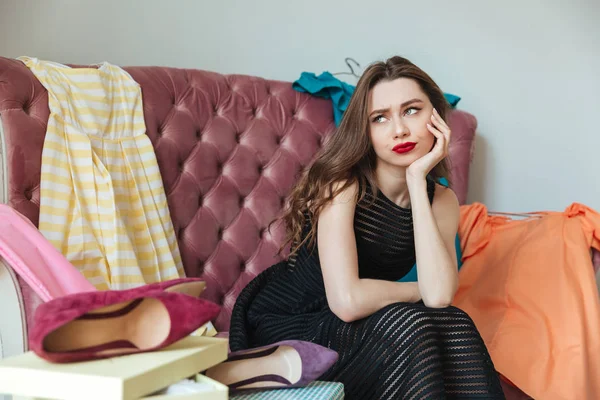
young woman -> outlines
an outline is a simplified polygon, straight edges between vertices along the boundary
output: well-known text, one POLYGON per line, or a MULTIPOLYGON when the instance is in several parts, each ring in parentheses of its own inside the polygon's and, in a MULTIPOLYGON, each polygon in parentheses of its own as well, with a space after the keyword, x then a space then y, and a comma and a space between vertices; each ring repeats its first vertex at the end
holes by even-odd
POLYGON ((288 259, 269 268, 249 283, 239 296, 233 311, 230 334, 231 351, 242 350, 288 340, 312 342, 336 351, 340 359, 319 379, 343 382, 347 399, 429 399, 504 398, 498 377, 484 343, 469 315, 450 305, 457 288, 458 276, 454 242, 459 220, 459 204, 453 191, 435 182, 447 174, 446 159, 451 132, 444 119, 448 105, 441 90, 426 73, 404 58, 394 57, 386 61, 373 64, 362 75, 340 125, 294 189, 284 217, 293 251, 288 259), (398 282, 417 262, 418 282, 398 282))

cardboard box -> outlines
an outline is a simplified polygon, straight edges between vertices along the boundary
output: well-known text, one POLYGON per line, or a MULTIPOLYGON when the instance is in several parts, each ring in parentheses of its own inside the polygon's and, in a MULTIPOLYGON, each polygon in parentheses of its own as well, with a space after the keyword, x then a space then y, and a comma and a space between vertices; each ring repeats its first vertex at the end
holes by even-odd
POLYGON ((203 375, 199 374, 194 377, 194 381, 210 385, 213 388, 208 392, 188 394, 177 394, 153 395, 143 398, 143 400, 228 400, 229 396, 229 391, 228 387, 203 375))
MULTIPOLYGON (((197 376, 197 374, 225 360, 228 353, 228 340, 222 338, 190 336, 172 345, 158 351, 86 362, 62 364, 50 363, 38 357, 32 352, 0 360, 0 393, 9 394, 29 398, 71 400, 137 400, 154 393, 184 379, 197 376)), ((216 391, 223 391, 223 386, 214 381, 216 391)))
MULTIPOLYGON (((228 400, 229 391, 228 387, 205 376, 198 373, 193 380, 196 382, 206 384, 210 386, 209 389, 200 393, 180 394, 156 394, 141 398, 140 400, 228 400)), ((49 400, 38 397, 32 397, 14 396, 12 400, 49 400)))

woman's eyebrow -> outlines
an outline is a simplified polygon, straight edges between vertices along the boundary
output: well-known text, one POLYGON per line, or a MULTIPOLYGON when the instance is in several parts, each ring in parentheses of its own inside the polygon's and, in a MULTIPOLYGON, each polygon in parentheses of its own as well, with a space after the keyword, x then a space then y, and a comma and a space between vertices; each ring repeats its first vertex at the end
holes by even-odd
MULTIPOLYGON (((423 102, 423 100, 417 98, 413 98, 404 102, 401 104, 401 108, 403 108, 411 104, 419 102, 423 102)), ((389 108, 381 108, 383 109, 378 109, 371 111, 372 112, 368 115, 371 116, 376 113, 384 113, 387 111, 389 111, 389 108)))

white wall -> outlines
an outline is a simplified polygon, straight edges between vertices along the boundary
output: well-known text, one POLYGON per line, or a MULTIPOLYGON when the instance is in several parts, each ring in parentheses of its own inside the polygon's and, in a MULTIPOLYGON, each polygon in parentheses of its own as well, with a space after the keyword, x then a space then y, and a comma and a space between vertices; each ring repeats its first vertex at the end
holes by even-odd
POLYGON ((93 63, 105 60, 122 65, 158 65, 206 69, 227 73, 242 73, 292 81, 303 71, 337 71, 345 68, 344 57, 351 56, 363 64, 395 54, 406 56, 428 71, 446 91, 458 94, 464 98, 458 106, 477 116, 480 127, 470 189, 470 201, 484 201, 491 209, 508 211, 561 210, 572 202, 578 201, 600 210, 600 128, 600 3, 596 0, 507 0, 494 2, 477 0, 435 1, 376 0, 372 1, 331 0, 292 2, 281 0, 162 1, 158 0, 131 1, 1 0, 0 5, 0 55, 12 57, 29 55, 61 62, 93 63))

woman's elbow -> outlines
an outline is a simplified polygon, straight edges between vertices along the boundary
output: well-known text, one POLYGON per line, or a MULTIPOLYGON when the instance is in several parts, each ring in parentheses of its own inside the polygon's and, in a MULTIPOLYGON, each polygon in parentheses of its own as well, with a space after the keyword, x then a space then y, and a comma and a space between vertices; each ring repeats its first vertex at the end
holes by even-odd
POLYGON ((330 307, 331 311, 341 320, 346 323, 350 323, 360 319, 360 317, 357 311, 356 307, 353 306, 353 302, 350 297, 346 297, 346 298, 331 302, 330 307))
POLYGON ((425 305, 430 308, 445 308, 450 306, 454 300, 455 295, 458 289, 458 278, 459 277, 455 276, 451 283, 435 289, 427 290, 422 290, 422 300, 425 305))
POLYGON ((423 296, 423 302, 426 307, 433 308, 444 308, 449 307, 454 299, 454 291, 453 293, 434 295, 436 296, 423 296))
POLYGON ((360 318, 357 313, 352 310, 346 309, 347 308, 343 308, 340 310, 334 311, 334 314, 341 320, 346 323, 350 323, 360 319, 360 318))
POLYGON ((450 306, 452 301, 451 300, 451 299, 438 298, 430 299, 425 299, 424 297, 423 302, 427 308, 445 308, 450 306))

